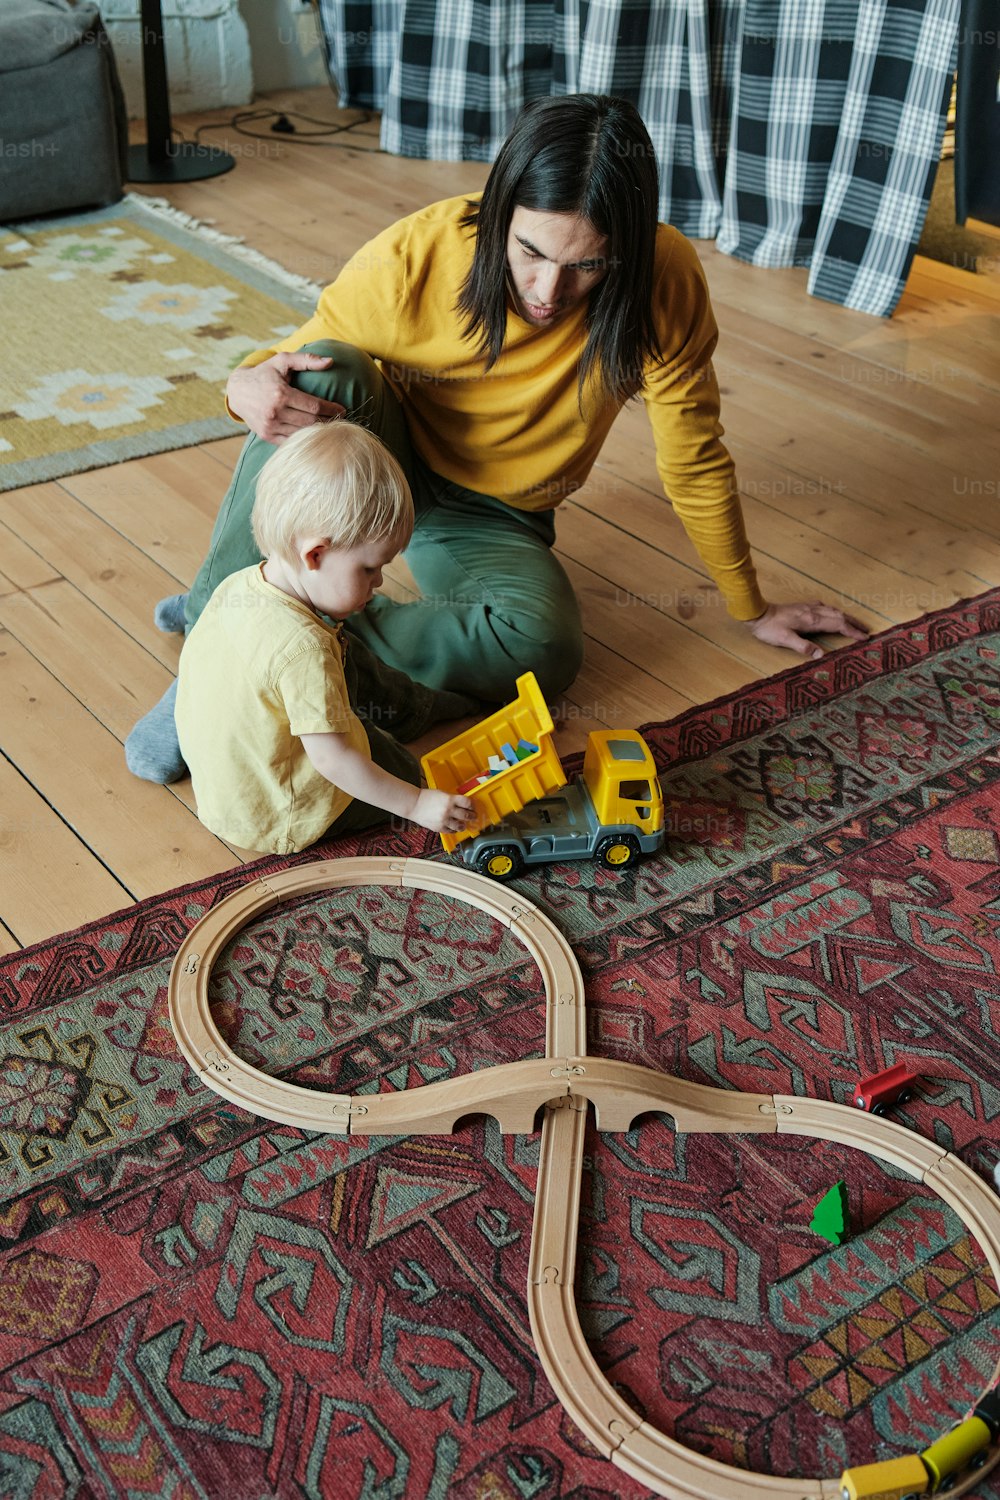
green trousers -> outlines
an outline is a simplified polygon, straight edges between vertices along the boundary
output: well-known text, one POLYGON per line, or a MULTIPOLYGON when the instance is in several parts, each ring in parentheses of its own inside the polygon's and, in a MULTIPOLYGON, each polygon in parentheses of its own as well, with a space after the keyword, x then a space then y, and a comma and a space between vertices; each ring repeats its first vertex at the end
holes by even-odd
MULTIPOLYGON (((411 484, 416 512, 414 535, 404 555, 422 595, 417 601, 400 604, 378 595, 363 612, 347 619, 345 628, 382 662, 431 687, 459 692, 496 704, 512 699, 516 677, 532 669, 547 697, 559 695, 575 678, 582 660, 583 640, 579 607, 567 575, 553 555, 554 527, 552 512, 528 513, 451 483, 430 471, 413 452, 402 407, 371 357, 348 344, 324 340, 306 346, 308 351, 333 358, 329 370, 296 373, 295 384, 310 393, 343 404, 349 418, 371 429, 398 458, 411 484)), ((247 439, 215 525, 208 553, 188 596, 187 617, 189 629, 219 582, 235 570, 260 561, 249 528, 256 478, 273 447, 252 435, 247 439)))

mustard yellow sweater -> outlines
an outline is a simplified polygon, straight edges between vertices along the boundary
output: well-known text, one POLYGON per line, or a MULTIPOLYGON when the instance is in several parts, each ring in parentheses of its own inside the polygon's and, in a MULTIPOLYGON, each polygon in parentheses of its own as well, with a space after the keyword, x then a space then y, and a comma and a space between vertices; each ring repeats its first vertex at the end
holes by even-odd
MULTIPOLYGON (((585 303, 549 328, 536 328, 510 310, 502 356, 489 373, 472 340, 464 338, 454 304, 471 264, 474 231, 460 227, 472 195, 443 200, 391 225, 360 249, 321 295, 314 317, 274 349, 257 351, 244 362, 255 365, 279 350, 292 351, 321 338, 346 341, 376 358, 403 405, 415 450, 434 472, 473 491, 498 497, 518 509, 550 509, 584 483, 621 406, 588 390, 582 416, 578 404, 578 364, 586 338, 585 303)), ((735 485, 733 463, 722 441, 718 388, 710 360, 719 336, 701 267, 691 244, 674 228, 660 224, 656 244, 654 311, 663 359, 648 363, 642 395, 653 427, 658 471, 666 494, 735 618, 754 619, 766 607, 756 582, 735 485)))

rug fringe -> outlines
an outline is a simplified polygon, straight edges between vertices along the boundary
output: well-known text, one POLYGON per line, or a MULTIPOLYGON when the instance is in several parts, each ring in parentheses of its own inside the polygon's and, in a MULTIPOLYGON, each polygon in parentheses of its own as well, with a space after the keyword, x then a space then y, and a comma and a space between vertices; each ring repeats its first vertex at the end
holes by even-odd
POLYGON ((224 248, 229 252, 305 296, 317 299, 324 288, 319 283, 294 273, 248 246, 244 240, 221 231, 177 208, 166 199, 147 196, 143 194, 129 193, 124 196, 127 203, 152 212, 224 248))

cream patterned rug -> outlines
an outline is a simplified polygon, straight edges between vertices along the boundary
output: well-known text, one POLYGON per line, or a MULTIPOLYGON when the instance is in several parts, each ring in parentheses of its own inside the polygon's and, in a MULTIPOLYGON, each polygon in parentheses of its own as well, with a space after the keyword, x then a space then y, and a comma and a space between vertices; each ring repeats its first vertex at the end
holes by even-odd
POLYGON ((0 228, 0 308, 2 312, 4 356, 0 370, 0 491, 240 432, 224 411, 223 392, 228 373, 253 349, 269 345, 296 328, 314 306, 318 288, 158 201, 131 194, 109 210, 0 228))

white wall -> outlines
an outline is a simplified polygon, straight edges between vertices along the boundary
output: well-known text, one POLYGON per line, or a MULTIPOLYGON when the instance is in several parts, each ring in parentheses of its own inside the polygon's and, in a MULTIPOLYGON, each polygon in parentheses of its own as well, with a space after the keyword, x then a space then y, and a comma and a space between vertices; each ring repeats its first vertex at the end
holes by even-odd
MULTIPOLYGON (((161 0, 171 109, 173 113, 246 105, 258 91, 330 85, 323 54, 318 14, 308 0, 161 0)), ((140 0, 101 0, 102 16, 111 38, 131 117, 141 118, 145 113, 142 70, 140 0)))
MULTIPOLYGON (((254 78, 248 29, 240 13, 238 0, 162 0, 166 61, 172 113, 246 104, 253 98, 254 78)), ((101 0, 101 13, 112 42, 131 117, 141 117, 145 114, 142 69, 142 32, 139 0, 101 0)))
POLYGON ((255 88, 259 91, 326 85, 329 81, 323 56, 319 18, 314 7, 305 0, 239 0, 240 9, 249 31, 255 88))

